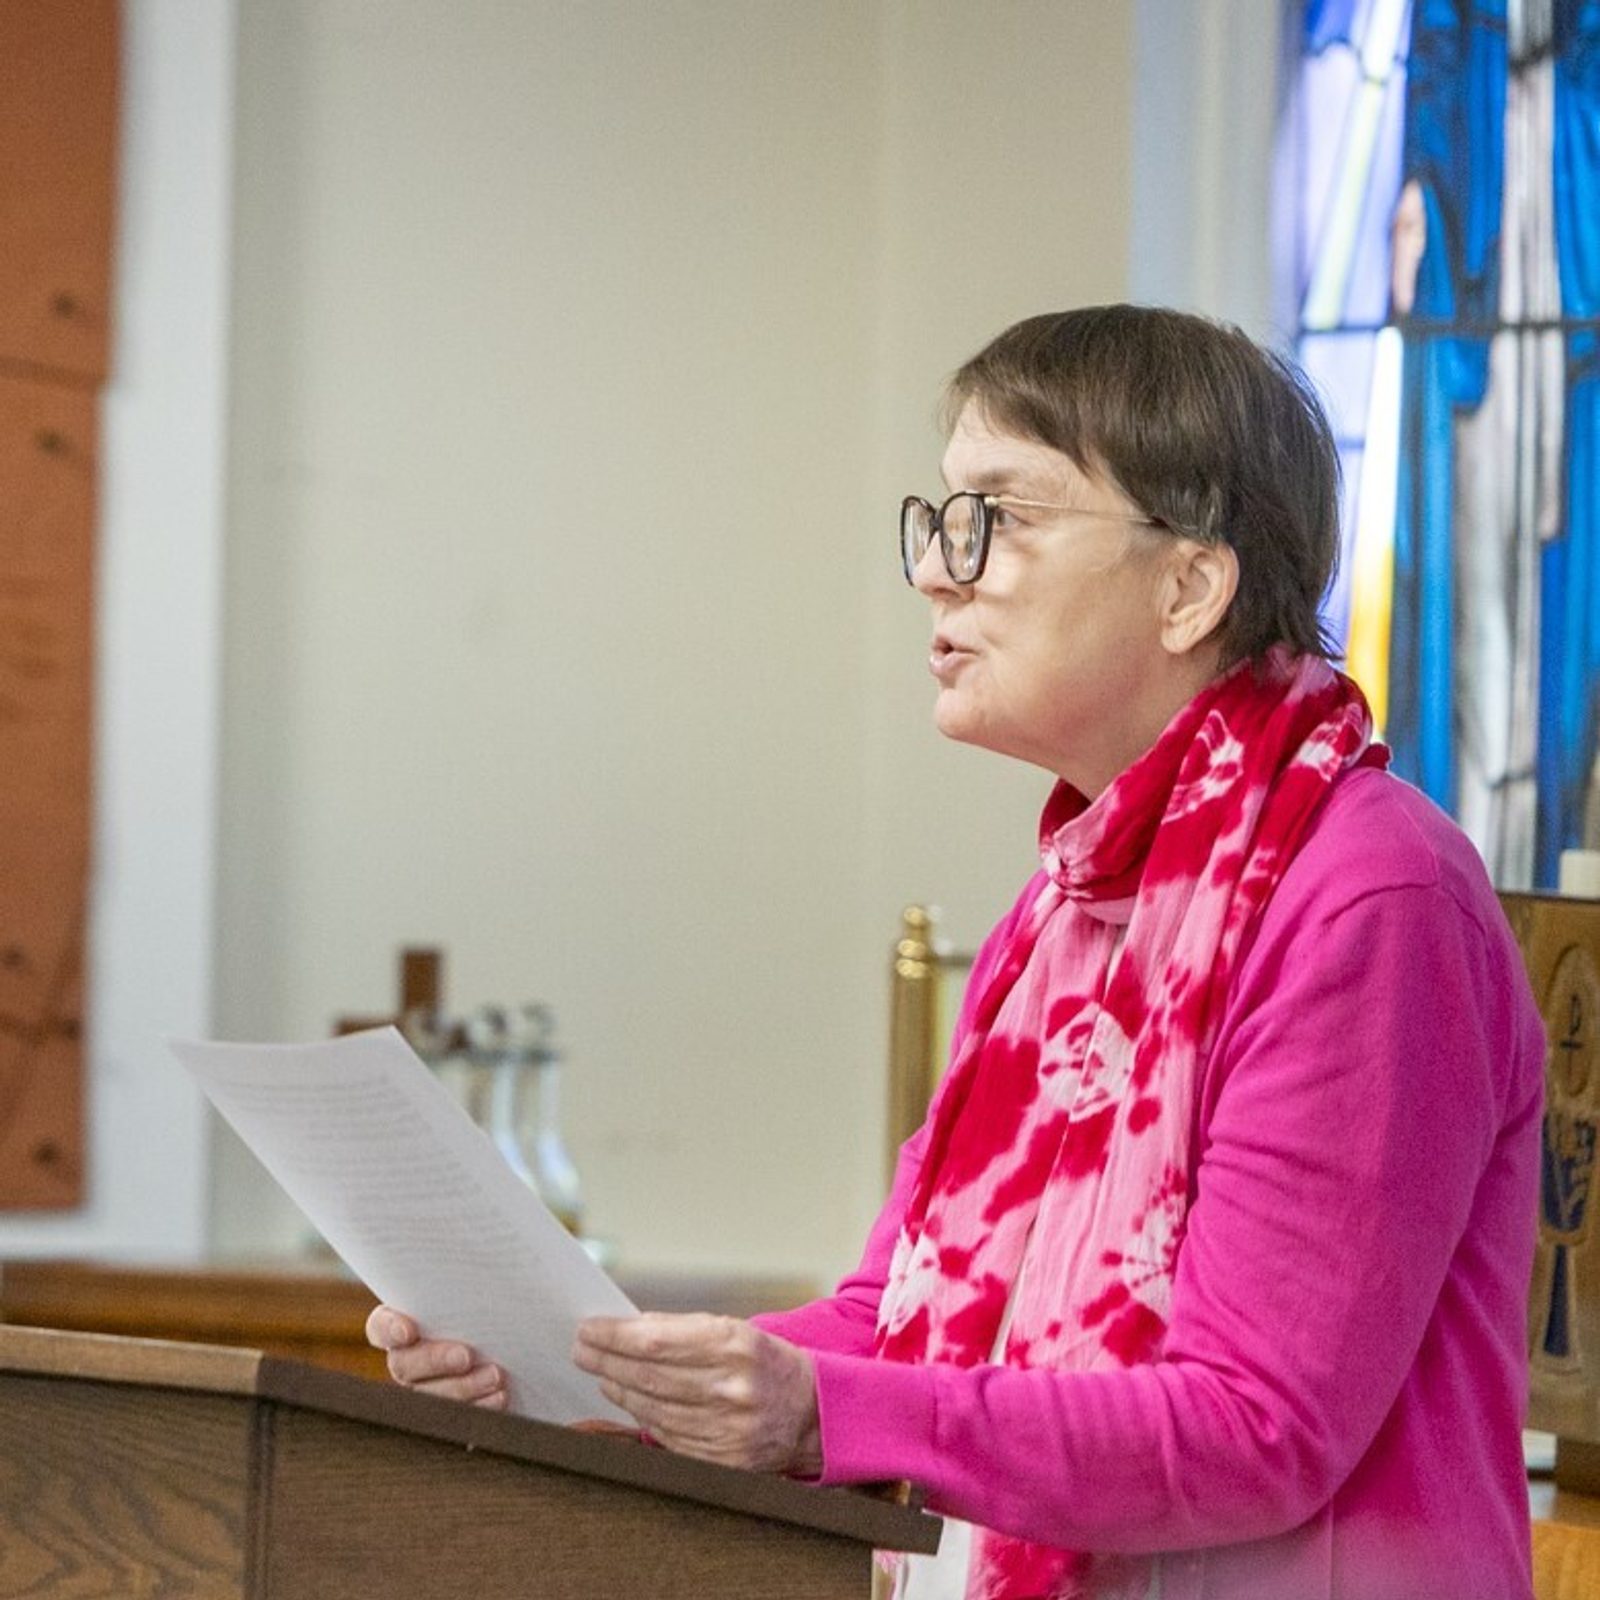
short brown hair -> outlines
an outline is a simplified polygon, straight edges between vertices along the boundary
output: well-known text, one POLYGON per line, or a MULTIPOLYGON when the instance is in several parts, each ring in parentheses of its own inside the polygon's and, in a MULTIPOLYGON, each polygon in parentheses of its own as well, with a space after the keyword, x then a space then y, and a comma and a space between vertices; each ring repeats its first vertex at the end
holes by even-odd
POLYGON ((1081 470, 1107 476, 1150 517, 1173 531, 1202 541, 1225 540, 1237 554, 1241 579, 1219 635, 1229 661, 1260 657, 1279 642, 1299 653, 1336 657, 1318 610, 1338 563, 1339 461, 1327 418, 1309 382, 1293 363, 1259 347, 1236 327, 1165 309, 1112 305, 1035 316, 1010 327, 958 370, 948 384, 945 421, 952 426, 963 406, 974 402, 992 423, 1062 452, 1081 470))

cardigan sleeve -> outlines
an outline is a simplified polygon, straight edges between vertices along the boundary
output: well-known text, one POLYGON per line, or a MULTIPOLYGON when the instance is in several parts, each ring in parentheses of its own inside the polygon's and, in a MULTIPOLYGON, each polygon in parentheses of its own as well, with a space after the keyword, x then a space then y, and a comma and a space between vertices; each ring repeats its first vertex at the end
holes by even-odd
POLYGON ((1518 1173, 1538 1110, 1538 1072, 1512 1071, 1543 1043, 1505 968, 1505 953, 1443 888, 1411 884, 1374 891, 1298 928, 1289 948, 1247 960, 1220 1030, 1209 1073, 1222 1082, 1208 1117, 1162 1359, 1153 1364, 1073 1374, 988 1366, 898 1365, 826 1348, 815 1356, 826 1483, 906 1478, 922 1483, 934 1508, 1013 1535, 1071 1548, 1153 1552, 1263 1537, 1295 1527, 1328 1501, 1373 1441, 1411 1372, 1486 1170, 1499 1156, 1518 1173))

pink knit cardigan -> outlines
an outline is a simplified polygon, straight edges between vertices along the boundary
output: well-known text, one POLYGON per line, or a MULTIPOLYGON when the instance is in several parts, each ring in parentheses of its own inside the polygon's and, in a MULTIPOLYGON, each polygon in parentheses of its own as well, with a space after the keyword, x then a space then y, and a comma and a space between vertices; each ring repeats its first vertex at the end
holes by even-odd
MULTIPOLYGON (((870 1356, 879 1299, 924 1136, 910 1139, 859 1268, 830 1298, 759 1323, 815 1354, 826 1483, 907 1478, 926 1488, 932 1508, 1029 1539, 1089 1550, 1158 1552, 1162 1600, 1524 1600, 1530 1595, 1528 1502, 1519 1440, 1526 1392, 1525 1302, 1535 1226, 1544 1031, 1495 897, 1470 843, 1426 799, 1386 772, 1359 768, 1340 779, 1261 919, 1239 968, 1197 1098, 1191 1206, 1163 1356, 1157 1363, 1089 1373, 892 1363, 870 1356)), ((981 951, 974 991, 1044 880, 1036 877, 981 951)), ((1065 906, 1060 915, 1116 914, 1065 906)))

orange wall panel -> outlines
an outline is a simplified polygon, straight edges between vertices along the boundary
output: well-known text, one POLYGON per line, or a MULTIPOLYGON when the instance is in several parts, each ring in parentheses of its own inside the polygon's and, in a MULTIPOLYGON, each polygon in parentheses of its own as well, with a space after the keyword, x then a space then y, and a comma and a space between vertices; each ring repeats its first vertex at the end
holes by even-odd
POLYGON ((95 517, 95 397, 91 391, 62 384, 0 377, 0 625, 0 1207, 61 1207, 81 1198, 82 958, 91 812, 92 579, 95 517))
POLYGON ((0 361, 36 366, 87 381, 104 377, 108 360, 117 107, 118 15, 116 0, 0 0, 0 241, 0 361))

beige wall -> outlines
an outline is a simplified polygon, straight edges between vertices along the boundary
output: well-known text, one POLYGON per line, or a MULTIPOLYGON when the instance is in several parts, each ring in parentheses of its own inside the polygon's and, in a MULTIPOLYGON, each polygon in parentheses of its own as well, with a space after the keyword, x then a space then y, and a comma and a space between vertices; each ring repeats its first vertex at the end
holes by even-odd
MULTIPOLYGON (((1133 8, 1119 3, 940 0, 615 0, 467 5, 458 0, 244 0, 241 21, 217 1029, 223 1036, 314 1037, 337 1012, 384 1007, 398 943, 433 940, 449 948, 454 1000, 544 998, 556 1007, 569 1051, 567 1121, 597 1227, 634 1262, 834 1271, 849 1263, 879 1193, 885 950, 903 900, 936 897, 959 938, 976 939, 1028 871, 1041 775, 942 745, 930 728, 925 616, 895 570, 891 512, 899 494, 937 482, 933 408, 941 376, 1014 316, 1126 293, 1133 8)), ((214 1242, 232 1253, 292 1239, 296 1221, 246 1156, 223 1140, 215 1175, 214 1242)))
MULTIPOLYGON (((936 495, 941 440, 933 425, 944 377, 1004 325, 1036 312, 1127 297, 1131 190, 1132 6, 1120 4, 1017 3, 981 6, 903 0, 891 9, 886 62, 884 228, 877 307, 879 342, 872 505, 892 506, 908 491, 936 495)), ((945 743, 931 730, 927 612, 891 563, 874 562, 862 572, 871 604, 867 650, 866 830, 870 911, 877 929, 892 925, 906 899, 936 899, 951 937, 963 945, 976 944, 1037 864, 1034 826, 1049 779, 1034 769, 945 743)))

